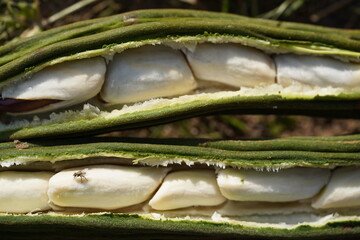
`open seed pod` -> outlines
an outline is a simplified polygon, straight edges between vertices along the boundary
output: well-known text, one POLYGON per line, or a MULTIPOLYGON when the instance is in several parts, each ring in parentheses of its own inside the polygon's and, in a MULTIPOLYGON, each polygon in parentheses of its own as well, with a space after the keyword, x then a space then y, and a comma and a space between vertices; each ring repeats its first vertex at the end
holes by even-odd
POLYGON ((53 29, 0 47, 0 140, 69 136, 84 134, 88 135, 113 130, 119 130, 152 125, 205 114, 224 112, 247 113, 283 113, 346 117, 359 117, 360 57, 360 32, 356 30, 345 30, 249 18, 235 15, 186 10, 141 10, 110 17, 81 22, 53 29))
POLYGON ((237 239, 241 238, 264 239, 288 238, 293 239, 322 239, 356 238, 360 236, 360 136, 355 135, 342 137, 292 138, 245 141, 220 141, 173 139, 137 139, 97 138, 1 143, 0 168, 0 235, 7 239, 25 234, 29 238, 46 238, 50 234, 61 238, 92 239, 121 238, 152 239, 164 238, 176 239, 185 237, 191 239, 237 239))

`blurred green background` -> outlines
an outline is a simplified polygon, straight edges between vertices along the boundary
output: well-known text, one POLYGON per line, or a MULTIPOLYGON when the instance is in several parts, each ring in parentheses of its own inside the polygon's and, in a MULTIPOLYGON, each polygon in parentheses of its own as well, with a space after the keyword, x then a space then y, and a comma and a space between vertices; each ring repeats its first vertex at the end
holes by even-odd
MULTIPOLYGON (((216 0, 212 1, 202 0, 95 0, 54 0, 50 1, 40 0, 25 1, 5 0, 0 0, 0 44, 35 34, 40 31, 81 20, 106 16, 138 9, 155 8, 173 8, 196 9, 239 14, 248 16, 307 23, 333 27, 360 29, 360 0, 216 0)), ((360 133, 360 120, 348 119, 333 119, 299 116, 247 115, 217 115, 194 118, 160 126, 112 133, 109 135, 132 137, 148 137, 165 138, 169 137, 184 138, 257 138, 287 136, 307 136, 320 135, 327 136, 360 133)))

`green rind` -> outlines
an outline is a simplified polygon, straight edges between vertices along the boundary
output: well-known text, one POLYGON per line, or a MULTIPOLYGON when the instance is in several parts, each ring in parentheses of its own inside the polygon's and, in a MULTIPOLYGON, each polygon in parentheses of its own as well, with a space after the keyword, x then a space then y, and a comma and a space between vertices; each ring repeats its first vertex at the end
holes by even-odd
POLYGON ((204 146, 214 148, 226 150, 239 151, 257 151, 280 150, 305 151, 328 152, 360 152, 360 141, 345 141, 341 142, 335 141, 328 141, 312 139, 313 140, 305 140, 293 139, 287 138, 289 139, 258 140, 232 140, 216 141, 204 143, 204 146))
POLYGON ((46 138, 67 137, 100 133, 116 130, 122 130, 150 126, 201 115, 220 113, 258 113, 299 114, 311 114, 319 116, 326 116, 349 117, 360 118, 360 104, 359 100, 350 100, 346 97, 339 96, 339 100, 333 100, 333 97, 317 97, 313 99, 290 99, 274 95, 247 97, 243 96, 225 97, 218 99, 196 100, 189 102, 143 111, 139 111, 108 118, 102 117, 97 117, 90 119, 75 120, 61 123, 51 124, 8 130, 0 130, 0 141, 35 138, 46 138))
POLYGON ((156 21, 162 18, 218 18, 220 17, 226 19, 238 19, 242 17, 235 15, 218 13, 214 13, 203 11, 179 10, 181 9, 153 10, 141 10, 129 12, 113 16, 83 21, 59 27, 42 32, 33 36, 15 41, 0 47, 0 66, 21 56, 41 48, 57 42, 89 35, 124 26, 145 22, 156 21))
POLYGON ((10 43, 0 47, 0 65, 13 60, 20 56, 48 45, 65 40, 93 34, 93 33, 100 32, 131 24, 136 24, 147 19, 147 21, 157 21, 180 18, 205 19, 203 18, 216 19, 230 19, 234 21, 239 21, 249 23, 247 24, 255 23, 261 26, 269 26, 281 29, 304 31, 315 33, 328 33, 332 34, 335 32, 340 33, 341 36, 351 40, 355 38, 359 35, 359 31, 330 28, 304 24, 282 22, 271 20, 250 18, 237 15, 222 13, 215 13, 203 11, 172 9, 141 10, 125 13, 109 17, 96 19, 75 23, 49 30, 31 37, 10 43))
MULTIPOLYGON (((175 163, 196 164, 194 163, 208 164, 216 166, 227 166, 251 168, 284 168, 297 166, 316 167, 329 167, 351 165, 360 165, 360 155, 358 151, 352 152, 319 152, 307 150, 308 151, 280 150, 246 151, 226 150, 206 147, 186 144, 158 144, 129 142, 125 142, 121 139, 110 139, 94 138, 91 140, 76 140, 68 141, 60 140, 50 143, 38 141, 24 149, 17 150, 14 143, 6 143, 0 144, 0 162, 11 161, 29 162, 36 161, 48 161, 52 162, 65 160, 78 159, 83 159, 87 157, 115 157, 128 159, 130 164, 139 162, 148 165, 165 165, 169 163, 175 163)), ((341 142, 335 142, 335 145, 341 145, 341 142)))
MULTIPOLYGON (((243 16, 231 14, 215 12, 201 11, 178 9, 149 9, 147 10, 139 10, 108 17, 89 20, 75 23, 53 29, 51 29, 33 36, 10 43, 0 47, 0 56, 2 57, 6 54, 9 56, 16 52, 21 52, 25 54, 23 51, 32 51, 36 45, 36 49, 48 45, 57 41, 73 38, 84 35, 90 34, 100 30, 99 26, 95 25, 98 23, 105 27, 104 29, 110 29, 116 27, 115 23, 128 22, 130 18, 132 25, 137 19, 176 18, 201 18, 230 19, 245 22, 255 22, 259 24, 287 29, 324 33, 340 32, 344 36, 351 39, 357 39, 360 35, 360 30, 353 30, 339 29, 319 26, 299 23, 295 23, 263 19, 251 18, 243 16), (83 30, 83 27, 93 25, 90 29, 83 30), (76 30, 76 34, 72 34, 71 30, 76 30), (40 43, 39 40, 43 40, 40 43)), ((13 57, 10 60, 17 58, 13 57)))
POLYGON ((172 220, 155 220, 142 216, 136 215, 103 213, 105 214, 90 214, 81 216, 47 215, 49 214, 31 215, 0 215, 0 235, 6 239, 48 239, 49 235, 53 239, 149 239, 260 239, 357 239, 360 234, 360 221, 355 221, 331 222, 321 226, 310 226, 305 224, 291 229, 281 229, 273 227, 252 227, 239 224, 214 222, 210 221, 172 220))
MULTIPOLYGON (((149 138, 97 137, 75 138, 70 138, 66 140, 60 139, 52 139, 51 141, 35 139, 25 142, 31 147, 39 147, 65 145, 72 145, 92 143, 103 142, 108 142, 113 143, 120 142, 144 144, 151 144, 177 146, 194 146, 215 148, 222 147, 226 150, 227 145, 237 147, 236 143, 240 145, 239 149, 227 149, 235 151, 249 150, 253 151, 274 150, 292 150, 313 151, 317 152, 321 151, 336 152, 356 152, 360 151, 359 143, 360 139, 360 134, 356 134, 352 135, 333 136, 325 137, 321 136, 301 137, 288 137, 264 139, 251 139, 225 140, 209 139, 187 138, 149 138), (296 143, 297 144, 304 145, 302 147, 292 146, 296 143), (283 144, 287 141, 291 142, 293 144, 283 144), (313 149, 314 144, 319 148, 313 149), (325 147, 319 146, 320 145, 325 145, 325 147)), ((15 145, 23 143, 15 141, 16 142, 6 142, 0 143, 0 150, 9 150, 14 149, 15 145)))

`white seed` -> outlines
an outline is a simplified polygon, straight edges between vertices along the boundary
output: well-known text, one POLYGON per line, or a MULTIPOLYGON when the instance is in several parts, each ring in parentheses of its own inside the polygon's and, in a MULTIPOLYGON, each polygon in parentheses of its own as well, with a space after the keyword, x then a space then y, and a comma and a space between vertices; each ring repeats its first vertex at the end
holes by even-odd
POLYGON ((329 183, 319 196, 313 201, 312 206, 315 208, 324 209, 329 208, 360 207, 360 168, 356 167, 342 167, 334 170, 330 179, 329 183))
POLYGON ((256 49, 236 44, 215 44, 205 43, 197 45, 194 51, 185 51, 187 57, 195 76, 199 79, 213 81, 222 83, 237 87, 253 87, 261 85, 271 84, 275 83, 276 72, 275 71, 275 67, 272 59, 264 53, 256 49))
POLYGON ((102 99, 109 103, 126 103, 147 100, 153 98, 174 96, 188 93, 196 88, 196 83, 188 66, 184 57, 181 52, 168 47, 160 46, 144 46, 134 49, 129 49, 114 56, 114 58, 109 67, 106 81, 100 94, 102 99))
POLYGON ((2 98, 9 98, 30 100, 53 99, 63 101, 44 108, 43 110, 47 110, 62 107, 69 106, 80 103, 93 97, 99 93, 105 79, 106 65, 104 59, 100 57, 85 59, 61 63, 44 69, 34 74, 29 80, 5 87, 2 92, 2 98))
POLYGON ((283 169, 276 172, 271 172, 237 169, 227 169, 219 170, 217 180, 222 194, 228 199, 238 201, 254 201, 277 202, 282 202, 295 201, 310 198, 317 194, 326 183, 327 183, 330 176, 330 170, 326 169, 312 168, 299 168, 283 169))
POLYGON ((4 172, 0 172, 0 212, 17 213, 25 213, 32 212, 49 210, 50 208, 47 195, 48 181, 53 174, 49 172, 24 172, 6 171, 4 172))
POLYGON ((327 87, 341 87, 345 88, 360 87, 360 64, 354 63, 348 63, 338 60, 326 57, 310 56, 286 54, 275 56, 275 60, 277 68, 277 79, 278 83, 284 86, 288 86, 297 83, 314 86, 327 87))
POLYGON ((221 194, 217 185, 214 171, 208 170, 188 170, 184 171, 172 172, 165 178, 163 183, 152 199, 149 201, 149 205, 156 210, 168 210, 188 207, 193 206, 215 206, 223 203, 226 199, 221 194))
POLYGON ((70 207, 93 208, 110 210, 129 206, 141 203, 150 198, 152 193, 157 189, 165 175, 171 169, 167 168, 135 167, 108 165, 96 165, 85 168, 76 168, 64 170, 54 175, 50 180, 48 194, 50 201, 56 205, 64 207, 70 207), (76 177, 80 171, 85 178, 76 177))

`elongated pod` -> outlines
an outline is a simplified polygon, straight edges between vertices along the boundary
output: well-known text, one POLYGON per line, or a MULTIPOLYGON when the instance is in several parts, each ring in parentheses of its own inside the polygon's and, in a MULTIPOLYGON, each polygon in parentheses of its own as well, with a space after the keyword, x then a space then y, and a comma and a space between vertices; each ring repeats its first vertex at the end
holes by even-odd
MULTIPOLYGON (((259 239, 286 237, 292 239, 318 239, 355 238, 360 236, 360 202, 350 194, 340 193, 347 188, 360 189, 360 184, 356 181, 360 172, 359 146, 355 149, 343 147, 357 142, 359 135, 342 137, 305 139, 291 138, 268 140, 270 146, 264 147, 264 140, 252 140, 253 150, 244 151, 244 145, 238 149, 226 150, 212 147, 210 140, 185 140, 179 141, 148 139, 93 138, 27 142, 27 148, 18 149, 15 142, 0 143, 0 180, 2 184, 0 191, 0 232, 3 237, 9 239, 27 234, 29 238, 38 238, 38 233, 48 236, 71 237, 91 239, 102 238, 133 238, 143 234, 148 238, 165 237, 175 239, 185 237, 199 239, 230 239, 248 237, 259 239), (287 140, 309 145, 331 145, 341 151, 323 150, 319 152, 306 148, 296 150, 281 143, 287 140), (33 196, 28 208, 13 203, 28 199, 33 196), (41 191, 29 182, 41 182, 41 191), (38 201, 38 207, 30 205, 38 201)), ((228 145, 235 146, 234 141, 230 141, 228 145)), ((221 145, 226 146, 226 140, 221 145)))
POLYGON ((187 10, 144 10, 72 24, 55 29, 0 47, 0 140, 45 137, 74 136, 153 125, 189 117, 222 112, 261 113, 285 113, 348 117, 359 117, 359 66, 360 46, 358 30, 346 30, 249 18, 235 15, 187 10))

